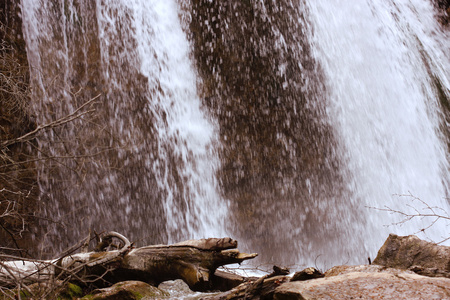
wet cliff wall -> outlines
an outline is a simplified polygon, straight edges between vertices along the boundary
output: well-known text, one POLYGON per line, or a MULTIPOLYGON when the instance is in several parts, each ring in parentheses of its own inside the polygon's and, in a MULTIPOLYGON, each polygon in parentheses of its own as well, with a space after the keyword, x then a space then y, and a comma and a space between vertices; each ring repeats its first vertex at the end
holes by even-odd
MULTIPOLYGON (((31 239, 30 226, 34 221, 33 217, 36 207, 37 194, 36 175, 33 160, 34 156, 33 143, 12 142, 7 146, 0 145, 0 251, 10 252, 16 255, 26 255, 26 249, 31 248, 31 239)), ((20 13, 20 8, 17 2, 13 0, 7 0, 2 2, 0 9, 0 35, 1 39, 0 54, 0 69, 1 73, 0 86, 0 143, 16 139, 35 128, 32 115, 28 109, 29 101, 29 71, 24 39, 22 33, 22 23, 20 13)))

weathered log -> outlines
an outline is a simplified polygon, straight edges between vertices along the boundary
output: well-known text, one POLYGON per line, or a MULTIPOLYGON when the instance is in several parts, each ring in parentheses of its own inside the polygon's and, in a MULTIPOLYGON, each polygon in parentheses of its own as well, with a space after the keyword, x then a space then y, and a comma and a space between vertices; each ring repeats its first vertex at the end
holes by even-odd
MULTIPOLYGON (((256 257, 257 253, 249 254, 239 252, 236 241, 229 238, 213 238, 209 239, 193 240, 171 245, 161 245, 149 246, 133 249, 129 243, 125 242, 123 247, 119 250, 82 253, 68 255, 62 258, 49 261, 27 262, 20 260, 0 263, 0 284, 6 285, 12 281, 20 280, 26 284, 39 281, 47 280, 51 278, 63 278, 69 276, 81 282, 104 281, 111 283, 127 280, 140 280, 155 285, 167 280, 181 279, 185 281, 192 290, 201 291, 213 289, 212 278, 216 269, 220 266, 237 263, 256 257)), ((121 235, 113 234, 116 238, 128 240, 121 235)))
POLYGON ((117 280, 136 278, 157 285, 163 281, 177 279, 183 279, 189 286, 193 290, 206 290, 210 289, 211 277, 219 266, 236 263, 241 263, 242 261, 256 257, 257 254, 252 254, 240 253, 238 249, 212 250, 201 249, 191 246, 173 245, 175 246, 152 246, 134 249, 124 257, 117 269, 113 271, 111 275, 117 276, 117 280))

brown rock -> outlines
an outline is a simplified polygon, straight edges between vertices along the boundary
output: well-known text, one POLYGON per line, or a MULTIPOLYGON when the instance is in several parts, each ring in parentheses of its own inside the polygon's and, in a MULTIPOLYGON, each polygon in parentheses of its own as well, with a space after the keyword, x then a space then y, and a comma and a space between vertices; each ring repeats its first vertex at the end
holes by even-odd
POLYGON ((346 266, 338 268, 328 276, 323 278, 305 281, 298 281, 285 283, 275 289, 274 300, 301 299, 305 300, 314 299, 394 299, 398 300, 407 299, 450 299, 450 279, 444 278, 432 278, 419 275, 412 272, 395 269, 386 268, 381 266, 346 266))
POLYGON ((446 246, 441 246, 430 242, 424 241, 413 235, 407 236, 398 236, 391 233, 384 244, 380 249, 376 258, 373 263, 374 264, 393 268, 408 269, 422 275, 434 277, 438 276, 450 278, 450 247, 446 246))
POLYGON ((354 272, 372 273, 379 272, 386 269, 385 267, 377 265, 362 265, 356 266, 342 265, 340 266, 336 266, 330 269, 325 272, 325 277, 329 277, 341 275, 354 272))

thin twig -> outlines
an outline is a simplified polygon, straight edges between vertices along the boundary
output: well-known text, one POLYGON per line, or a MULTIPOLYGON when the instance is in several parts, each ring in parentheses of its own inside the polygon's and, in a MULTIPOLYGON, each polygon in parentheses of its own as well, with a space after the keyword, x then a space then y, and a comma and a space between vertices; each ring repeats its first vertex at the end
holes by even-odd
MULTIPOLYGON (((425 201, 413 195, 409 192, 408 194, 395 194, 395 196, 402 197, 406 197, 410 198, 412 202, 417 201, 421 203, 424 207, 420 210, 415 206, 411 204, 407 204, 405 205, 415 212, 408 212, 401 210, 392 208, 388 206, 384 206, 383 208, 367 206, 368 208, 386 212, 397 215, 402 216, 401 220, 392 224, 393 225, 401 225, 413 220, 414 219, 419 219, 432 218, 431 222, 426 226, 415 233, 416 234, 422 232, 424 232, 435 225, 439 220, 443 220, 450 221, 450 217, 449 213, 442 208, 435 206, 431 206, 425 201)), ((440 241, 436 244, 440 244, 450 239, 450 236, 440 241)))
POLYGON ((32 139, 41 131, 46 129, 51 128, 57 127, 70 122, 74 120, 83 116, 84 115, 95 111, 96 110, 91 110, 80 112, 83 108, 97 100, 102 94, 98 94, 98 95, 94 97, 80 106, 73 112, 61 118, 46 124, 37 126, 35 129, 17 138, 5 141, 1 145, 1 147, 7 147, 13 144, 26 141, 32 139))

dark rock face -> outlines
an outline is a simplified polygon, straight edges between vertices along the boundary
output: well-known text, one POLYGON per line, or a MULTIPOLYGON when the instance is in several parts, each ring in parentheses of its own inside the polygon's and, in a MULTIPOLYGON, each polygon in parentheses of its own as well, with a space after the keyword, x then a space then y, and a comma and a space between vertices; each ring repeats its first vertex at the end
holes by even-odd
MULTIPOLYGON (((11 249, 32 249, 29 227, 36 221, 32 217, 36 209, 36 200, 38 195, 35 166, 33 162, 35 152, 32 142, 19 142, 0 147, 0 212, 3 216, 0 220, 0 247, 6 247, 1 251, 10 252, 15 255, 26 255, 24 250, 16 250, 11 249)), ((29 108, 29 72, 25 44, 22 33, 22 23, 18 1, 6 0, 0 6, 0 68, 2 75, 0 83, 0 142, 15 139, 33 130, 36 126, 29 108)))
POLYGON ((448 0, 436 0, 436 3, 438 7, 442 9, 446 9, 450 7, 450 1, 448 0))
POLYGON ((437 14, 438 21, 443 25, 448 27, 450 23, 450 0, 436 0, 435 3, 436 6, 438 11, 437 14))
POLYGON ((393 268, 408 269, 422 275, 434 277, 445 277, 450 278, 450 247, 446 246, 440 246, 433 243, 421 240, 415 236, 399 236, 391 234, 380 249, 376 258, 373 263, 374 264, 393 268))

